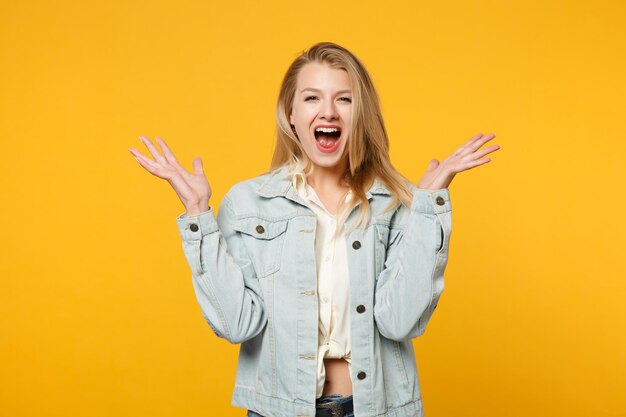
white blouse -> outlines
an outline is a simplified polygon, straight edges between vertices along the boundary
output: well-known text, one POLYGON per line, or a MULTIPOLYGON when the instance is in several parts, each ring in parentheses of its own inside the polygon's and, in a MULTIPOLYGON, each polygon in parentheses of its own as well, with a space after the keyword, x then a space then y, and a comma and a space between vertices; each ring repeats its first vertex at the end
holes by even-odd
MULTIPOLYGON (((324 363, 324 358, 344 358, 347 362, 351 374, 350 312, 349 307, 349 278, 345 232, 336 240, 332 239, 336 226, 336 216, 330 213, 321 201, 313 188, 307 184, 304 172, 298 172, 291 175, 292 184, 298 193, 316 214, 318 220, 315 241, 318 286, 319 324, 318 338, 317 387, 316 398, 322 397, 326 377, 324 363)), ((346 195, 346 202, 353 197, 351 189, 346 195)))

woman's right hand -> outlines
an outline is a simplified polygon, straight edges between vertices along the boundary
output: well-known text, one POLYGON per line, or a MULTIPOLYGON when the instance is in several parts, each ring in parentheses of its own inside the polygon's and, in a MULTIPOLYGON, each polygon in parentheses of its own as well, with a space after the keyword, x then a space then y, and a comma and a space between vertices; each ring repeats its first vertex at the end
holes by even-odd
POLYGON ((167 180, 174 189, 186 209, 186 215, 192 215, 197 214, 208 210, 209 202, 211 195, 211 188, 204 174, 201 157, 197 157, 192 161, 194 173, 187 172, 177 161, 173 153, 167 145, 162 139, 157 137, 156 140, 163 151, 162 155, 150 140, 140 135, 140 140, 144 143, 154 158, 153 160, 145 156, 133 148, 129 149, 130 153, 135 156, 138 163, 150 173, 160 178, 167 180))

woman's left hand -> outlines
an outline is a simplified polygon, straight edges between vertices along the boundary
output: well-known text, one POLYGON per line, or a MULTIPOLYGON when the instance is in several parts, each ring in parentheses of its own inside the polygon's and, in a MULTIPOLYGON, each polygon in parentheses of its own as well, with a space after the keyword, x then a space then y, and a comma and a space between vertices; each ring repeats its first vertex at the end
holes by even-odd
POLYGON ((432 159, 429 164, 426 172, 418 183, 418 188, 433 190, 447 188, 456 174, 491 161, 492 159, 484 156, 501 148, 499 145, 492 145, 479 151, 479 148, 488 141, 494 138, 496 135, 492 133, 485 136, 480 132, 458 148, 453 154, 446 158, 441 163, 436 159, 432 159))

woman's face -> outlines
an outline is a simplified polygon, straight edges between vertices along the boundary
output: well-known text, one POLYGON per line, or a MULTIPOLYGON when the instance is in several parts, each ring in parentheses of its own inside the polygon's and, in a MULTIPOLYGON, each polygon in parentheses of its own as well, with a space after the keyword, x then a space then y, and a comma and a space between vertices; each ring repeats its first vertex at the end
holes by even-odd
POLYGON ((350 136, 350 131, 352 112, 352 92, 350 78, 345 70, 331 68, 328 64, 314 63, 304 65, 298 74, 296 90, 290 118, 290 123, 295 126, 296 133, 307 155, 315 165, 323 167, 338 167, 343 171, 341 164, 346 162, 345 155, 347 142, 350 136))

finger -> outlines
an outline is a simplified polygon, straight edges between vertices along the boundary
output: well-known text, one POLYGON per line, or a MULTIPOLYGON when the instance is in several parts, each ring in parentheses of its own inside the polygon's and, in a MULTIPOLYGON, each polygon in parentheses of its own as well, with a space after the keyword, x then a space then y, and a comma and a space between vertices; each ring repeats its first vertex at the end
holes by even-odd
POLYGON ((431 159, 428 164, 427 169, 426 167, 426 172, 429 172, 435 169, 436 169, 439 164, 439 161, 436 159, 431 159))
POLYGON ((171 150, 164 140, 159 137, 155 137, 158 143, 163 151, 163 153, 168 162, 175 166, 177 168, 182 168, 171 150))
POLYGON ((496 137, 496 135, 492 133, 492 134, 487 135, 475 141, 468 147, 469 153, 473 153, 487 142, 492 139, 496 137))
POLYGON ((471 162, 466 164, 464 169, 460 170, 463 171, 474 168, 478 166, 482 165, 491 161, 491 158, 485 157, 487 158, 482 158, 478 160, 474 161, 471 162))
POLYGON ((501 148, 500 147, 499 145, 492 145, 479 151, 472 154, 473 159, 481 158, 489 153, 496 151, 501 148))
POLYGON ((164 153, 165 157, 169 164, 173 167, 175 171, 179 173, 183 179, 183 180, 188 181, 194 176, 189 172, 178 162, 173 153, 169 147, 162 138, 156 136, 156 139, 164 153))
POLYGON ((129 152, 134 156, 138 156, 142 154, 137 150, 134 148, 129 148, 129 152))
POLYGON ((460 155, 465 154, 467 150, 474 142, 478 140, 483 136, 483 132, 479 132, 467 141, 460 146, 454 153, 456 155, 460 155))
POLYGON ((467 141, 466 143, 471 143, 481 138, 484 134, 481 132, 479 132, 467 141))
POLYGON ((148 164, 154 164, 154 160, 153 162, 151 159, 144 155, 140 152, 133 148, 130 148, 129 150, 130 152, 136 159, 139 158, 145 163, 148 164))
POLYGON ((163 156, 152 143, 150 140, 142 136, 139 136, 140 140, 144 143, 156 161, 163 164, 167 162, 165 158, 163 156))
POLYGON ((197 175, 204 175, 204 173, 202 161, 200 157, 195 157, 192 163, 194 169, 194 173, 197 175))
POLYGON ((156 173, 158 173, 160 166, 153 161, 141 154, 135 156, 135 160, 143 167, 151 173, 155 175, 159 175, 156 173))

